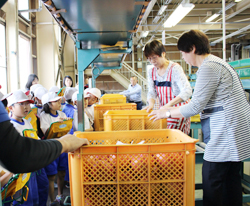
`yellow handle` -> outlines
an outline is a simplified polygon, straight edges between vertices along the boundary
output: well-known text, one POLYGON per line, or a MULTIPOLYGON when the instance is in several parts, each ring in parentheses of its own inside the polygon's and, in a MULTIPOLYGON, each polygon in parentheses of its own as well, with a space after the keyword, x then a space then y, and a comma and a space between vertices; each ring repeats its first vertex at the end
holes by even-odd
POLYGON ((26 185, 25 187, 27 191, 26 193, 26 197, 23 197, 24 201, 27 201, 28 197, 29 189, 26 185))

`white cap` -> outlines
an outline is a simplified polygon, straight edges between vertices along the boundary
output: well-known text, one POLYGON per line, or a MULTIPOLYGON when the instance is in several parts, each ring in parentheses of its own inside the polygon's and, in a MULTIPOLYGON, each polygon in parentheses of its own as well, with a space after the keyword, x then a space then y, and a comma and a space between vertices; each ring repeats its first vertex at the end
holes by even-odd
POLYGON ((0 98, 1 100, 4 96, 2 92, 0 90, 0 98))
POLYGON ((53 86, 49 89, 49 92, 59 93, 57 92, 60 90, 57 86, 53 86))
POLYGON ((92 88, 88 90, 87 93, 90 93, 97 97, 99 100, 101 97, 101 91, 99 89, 95 88, 92 88))
MULTIPOLYGON (((77 96, 79 93, 77 90, 72 96, 72 100, 73 102, 77 100, 77 96)), ((91 95, 87 94, 88 93, 84 91, 84 98, 86 98, 90 96, 91 95)))
POLYGON ((29 99, 28 98, 26 94, 20 90, 14 92, 13 93, 8 99, 8 106, 10 106, 16 103, 28 101, 30 103, 34 103, 34 101, 29 99))
POLYGON ((41 100, 43 95, 47 93, 48 91, 46 88, 42 87, 38 87, 34 92, 34 97, 36 97, 41 100))
POLYGON ((1 98, 1 102, 2 101, 6 99, 14 93, 9 93, 5 95, 1 98))
POLYGON ((49 92, 45 94, 42 96, 42 103, 43 105, 47 103, 56 101, 62 98, 60 97, 54 92, 49 92))
POLYGON ((40 84, 35 84, 30 87, 30 91, 34 93, 37 88, 42 87, 44 87, 40 84))
POLYGON ((68 100, 72 99, 72 95, 78 90, 76 88, 68 87, 66 87, 64 94, 65 99, 68 100))

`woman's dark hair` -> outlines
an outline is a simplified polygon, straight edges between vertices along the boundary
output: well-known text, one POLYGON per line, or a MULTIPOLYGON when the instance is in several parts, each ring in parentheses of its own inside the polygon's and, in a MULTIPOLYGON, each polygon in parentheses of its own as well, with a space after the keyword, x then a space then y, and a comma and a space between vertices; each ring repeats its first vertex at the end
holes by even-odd
POLYGON ((67 86, 65 84, 66 78, 69 78, 72 82, 71 88, 72 86, 73 88, 73 81, 71 77, 72 76, 65 76, 63 80, 63 86, 67 86))
POLYGON ((166 52, 164 45, 161 42, 157 40, 154 40, 146 44, 144 50, 144 54, 146 57, 147 58, 152 55, 155 54, 159 56, 161 56, 163 52, 167 53, 166 52))
POLYGON ((200 55, 210 54, 210 46, 208 37, 202 32, 198 30, 190 30, 190 31, 183 34, 179 39, 177 45, 179 50, 187 53, 192 51, 194 46, 195 46, 196 50, 195 49, 195 54, 200 55))
POLYGON ((28 80, 26 84, 26 87, 29 91, 30 89, 31 85, 32 87, 32 82, 36 79, 40 80, 39 79, 38 76, 35 74, 31 74, 28 76, 28 80))
POLYGON ((52 113, 50 112, 50 108, 49 104, 51 103, 47 103, 45 104, 44 104, 41 112, 43 112, 43 111, 48 114, 52 113))

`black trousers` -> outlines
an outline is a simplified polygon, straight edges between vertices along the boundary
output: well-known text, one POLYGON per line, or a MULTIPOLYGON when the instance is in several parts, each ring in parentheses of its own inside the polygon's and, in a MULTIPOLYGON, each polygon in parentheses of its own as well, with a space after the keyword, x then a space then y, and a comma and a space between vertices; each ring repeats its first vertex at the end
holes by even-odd
POLYGON ((142 101, 139 102, 129 101, 129 103, 136 103, 137 105, 137 110, 141 110, 142 108, 142 101))
POLYGON ((241 162, 209 162, 204 160, 203 165, 202 171, 203 191, 203 206, 242 206, 242 191, 240 171, 241 166, 241 162))

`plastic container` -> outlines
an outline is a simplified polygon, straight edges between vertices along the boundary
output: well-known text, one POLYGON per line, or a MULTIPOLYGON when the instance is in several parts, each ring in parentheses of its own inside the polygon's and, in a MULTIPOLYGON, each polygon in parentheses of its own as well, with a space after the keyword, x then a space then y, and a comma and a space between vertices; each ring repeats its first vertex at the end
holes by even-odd
POLYGON ((164 130, 121 131, 105 132, 76 132, 75 135, 81 138, 86 138, 91 142, 89 146, 82 147, 73 153, 69 153, 69 163, 71 206, 105 206, 116 205, 125 206, 130 205, 147 206, 151 205, 195 206, 195 144, 198 140, 191 138, 185 134, 178 130, 170 129, 164 130), (129 145, 115 145, 118 140, 129 145), (146 144, 137 144, 143 140, 146 144))
POLYGON ((126 96, 119 94, 104 94, 100 99, 100 104, 125 104, 126 102, 126 96))
POLYGON ((129 103, 125 104, 103 104, 95 105, 94 110, 94 123, 95 131, 104 131, 104 119, 103 115, 106 111, 111 110, 136 110, 137 106, 135 103, 129 103))
POLYGON ((140 130, 161 129, 166 129, 167 127, 167 119, 158 120, 154 122, 148 117, 149 113, 148 114, 146 110, 134 110, 128 111, 120 110, 117 110, 113 111, 107 111, 104 115, 104 131, 111 131, 132 130, 140 130))

